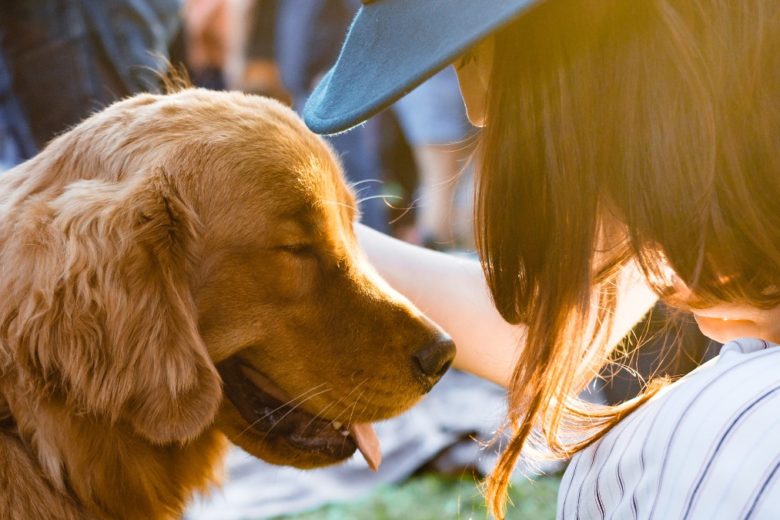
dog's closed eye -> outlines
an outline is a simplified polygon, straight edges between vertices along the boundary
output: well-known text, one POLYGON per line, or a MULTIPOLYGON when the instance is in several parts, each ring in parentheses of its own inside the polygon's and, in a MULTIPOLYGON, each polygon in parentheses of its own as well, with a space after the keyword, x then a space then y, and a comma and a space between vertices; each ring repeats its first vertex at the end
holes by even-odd
POLYGON ((289 244, 277 247, 278 250, 297 256, 306 256, 314 254, 314 247, 312 244, 304 243, 296 243, 294 244, 289 244))

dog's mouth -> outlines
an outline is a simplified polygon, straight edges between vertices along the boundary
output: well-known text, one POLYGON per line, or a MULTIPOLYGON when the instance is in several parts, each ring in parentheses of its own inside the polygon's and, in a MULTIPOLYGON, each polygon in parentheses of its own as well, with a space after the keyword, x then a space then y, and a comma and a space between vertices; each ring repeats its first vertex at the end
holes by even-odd
POLYGON ((376 471, 381 463, 381 453, 380 444, 372 425, 368 423, 345 424, 319 417, 300 408, 301 399, 289 399, 271 380, 235 355, 216 365, 223 381, 224 393, 253 431, 265 437, 282 437, 293 447, 299 450, 316 453, 336 461, 344 460, 359 450, 372 470, 376 471))

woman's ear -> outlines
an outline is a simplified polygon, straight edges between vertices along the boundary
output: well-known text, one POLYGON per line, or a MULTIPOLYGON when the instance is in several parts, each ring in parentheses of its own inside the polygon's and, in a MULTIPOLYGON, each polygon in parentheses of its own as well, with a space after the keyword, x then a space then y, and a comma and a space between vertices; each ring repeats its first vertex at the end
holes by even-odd
POLYGON ((49 397, 66 402, 77 413, 87 413, 130 424, 137 433, 156 443, 183 442, 195 437, 211 424, 221 401, 221 381, 198 332, 197 314, 190 288, 191 276, 197 258, 200 231, 198 218, 178 192, 171 178, 159 168, 124 186, 100 181, 81 181, 70 185, 58 198, 47 204, 42 219, 39 207, 37 221, 29 223, 34 240, 23 229, 13 235, 12 258, 4 260, 35 267, 12 286, 13 308, 4 303, 0 318, 2 340, 15 344, 15 355, 28 383, 49 397))

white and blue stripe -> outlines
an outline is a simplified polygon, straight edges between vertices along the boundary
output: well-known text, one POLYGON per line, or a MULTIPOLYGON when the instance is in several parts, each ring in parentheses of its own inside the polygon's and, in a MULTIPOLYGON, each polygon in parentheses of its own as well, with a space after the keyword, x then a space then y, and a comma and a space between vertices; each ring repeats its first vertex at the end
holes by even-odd
POLYGON ((718 357, 662 391, 649 402, 625 419, 597 442, 574 457, 564 476, 558 498, 558 519, 683 519, 687 520, 736 519, 780 519, 780 346, 754 339, 742 339, 725 344, 718 357))

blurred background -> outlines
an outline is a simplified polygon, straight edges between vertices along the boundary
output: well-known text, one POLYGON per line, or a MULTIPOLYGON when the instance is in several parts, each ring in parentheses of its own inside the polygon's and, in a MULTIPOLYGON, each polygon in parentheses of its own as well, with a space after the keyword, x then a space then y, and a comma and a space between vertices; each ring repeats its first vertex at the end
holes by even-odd
MULTIPOLYGON (((341 42, 361 0, 5 0, 0 7, 0 173, 32 156, 52 138, 113 101, 142 91, 159 92, 169 67, 185 72, 196 87, 234 90, 272 97, 300 111, 314 86, 338 56, 341 42)), ((491 470, 500 442, 491 444, 504 416, 504 390, 470 375, 451 371, 419 407, 396 419, 377 425, 385 459, 378 473, 371 473, 363 460, 356 457, 343 466, 307 472, 270 466, 234 448, 228 459, 228 481, 224 488, 194 503, 186 518, 223 520, 273 518, 328 519, 430 519, 487 517, 476 481, 491 470)), ((393 106, 352 131, 328 138, 343 163, 345 174, 357 194, 365 224, 415 244, 442 251, 475 257, 472 234, 473 157, 479 132, 468 124, 452 67, 435 75, 393 106)), ((616 362, 587 392, 590 399, 613 402, 633 397, 650 374, 682 375, 717 350, 684 321, 670 332, 668 311, 660 305, 633 335, 650 339, 638 350, 632 342, 616 355, 616 362)), ((557 488, 563 463, 537 469, 520 466, 512 492, 513 503, 508 518, 554 518, 557 488)))

